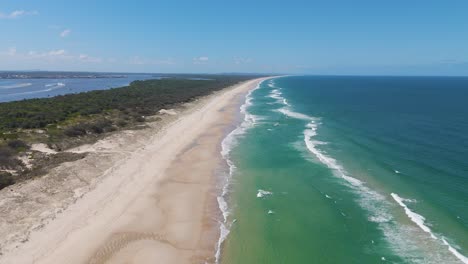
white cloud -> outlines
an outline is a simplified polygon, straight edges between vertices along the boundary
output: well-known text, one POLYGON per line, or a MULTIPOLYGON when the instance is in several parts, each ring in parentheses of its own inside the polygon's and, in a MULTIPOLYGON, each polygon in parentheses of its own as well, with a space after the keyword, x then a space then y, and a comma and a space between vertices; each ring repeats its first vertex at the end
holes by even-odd
POLYGON ((0 19, 14 19, 18 18, 22 16, 29 15, 36 15, 39 13, 36 11, 28 11, 20 10, 16 10, 9 13, 4 13, 0 12, 0 19))
POLYGON ((55 50, 51 50, 49 51, 37 52, 32 50, 27 53, 17 53, 15 57, 19 60, 33 60, 37 59, 46 60, 55 60, 74 59, 75 56, 67 54, 67 52, 63 49, 59 49, 55 50))
POLYGON ((144 65, 146 64, 144 60, 141 58, 137 56, 132 57, 130 58, 130 62, 128 63, 135 65, 144 65))
POLYGON ((68 36, 69 34, 70 36, 71 31, 70 29, 66 29, 64 30, 60 33, 60 37, 61 37, 63 38, 68 36))
POLYGON ((67 52, 63 49, 59 49, 61 50, 52 50, 48 52, 48 55, 53 56, 60 56, 65 54, 67 52))
POLYGON ((196 64, 206 64, 209 60, 209 58, 205 56, 201 56, 199 57, 193 58, 193 63, 196 64))
POLYGON ((138 56, 134 56, 130 58, 129 63, 129 64, 136 65, 174 65, 175 63, 175 61, 174 60, 170 58, 159 60, 152 59, 142 58, 138 56))
POLYGON ((64 62, 66 61, 72 63, 82 62, 87 63, 100 63, 104 60, 102 58, 90 56, 86 54, 81 54, 77 55, 68 53, 65 49, 58 49, 38 52, 33 50, 25 53, 17 52, 16 48, 12 47, 5 52, 0 52, 0 58, 5 56, 5 59, 12 59, 17 62, 21 61, 29 63, 34 62, 64 62))
POLYGON ((253 62, 253 59, 249 58, 235 57, 234 59, 234 63, 239 65, 240 64, 247 64, 253 62))
POLYGON ((10 56, 15 56, 17 51, 16 47, 13 47, 9 48, 6 52, 0 53, 0 54, 10 56))
POLYGON ((80 61, 85 62, 99 63, 102 62, 102 59, 97 57, 93 57, 86 54, 80 54, 78 57, 80 61))

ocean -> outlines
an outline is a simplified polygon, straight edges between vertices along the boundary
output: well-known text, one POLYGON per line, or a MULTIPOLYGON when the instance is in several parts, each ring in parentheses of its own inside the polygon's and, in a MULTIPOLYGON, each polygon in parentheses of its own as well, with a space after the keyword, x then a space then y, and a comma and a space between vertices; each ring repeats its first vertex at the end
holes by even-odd
POLYGON ((249 94, 242 108, 243 122, 225 138, 222 144, 222 153, 229 166, 222 193, 218 199, 223 215, 217 261, 224 264, 293 263, 468 263, 468 77, 369 77, 327 76, 286 76, 265 81, 249 94))

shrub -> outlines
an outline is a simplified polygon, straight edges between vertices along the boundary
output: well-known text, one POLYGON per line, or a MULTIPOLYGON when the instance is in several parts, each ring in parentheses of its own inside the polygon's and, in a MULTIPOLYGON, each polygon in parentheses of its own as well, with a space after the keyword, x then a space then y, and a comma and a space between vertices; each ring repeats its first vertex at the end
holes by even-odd
POLYGON ((0 165, 2 160, 3 158, 3 160, 11 157, 15 155, 15 151, 11 148, 8 146, 0 146, 0 165))
POLYGON ((22 165, 21 161, 15 158, 16 152, 15 150, 8 146, 0 146, 0 169, 13 169, 17 168, 22 165))
POLYGON ((112 122, 106 119, 101 119, 89 125, 89 132, 91 133, 100 134, 107 131, 111 130, 112 126, 112 122))
POLYGON ((71 137, 77 137, 86 135, 86 127, 82 124, 77 124, 79 125, 72 126, 65 129, 64 132, 65 135, 71 137))
POLYGON ((29 148, 29 147, 24 141, 15 139, 17 140, 10 140, 7 144, 9 147, 18 151, 23 151, 29 148))
POLYGON ((67 136, 72 137, 76 137, 83 136, 89 133, 90 134, 99 134, 103 133, 107 131, 113 131, 112 122, 109 120, 105 119, 101 119, 91 123, 80 123, 76 125, 72 126, 69 127, 64 130, 64 134, 67 136))
POLYGON ((127 124, 128 123, 124 120, 120 120, 116 122, 117 126, 121 127, 125 127, 127 124))
POLYGON ((6 187, 15 183, 13 176, 10 173, 6 172, 0 172, 0 190, 6 187))
POLYGON ((137 116, 136 118, 135 116, 135 121, 138 122, 145 122, 145 118, 141 116, 137 116))
POLYGON ((90 132, 96 134, 100 134, 104 132, 104 127, 99 126, 99 124, 91 124, 89 128, 90 132))

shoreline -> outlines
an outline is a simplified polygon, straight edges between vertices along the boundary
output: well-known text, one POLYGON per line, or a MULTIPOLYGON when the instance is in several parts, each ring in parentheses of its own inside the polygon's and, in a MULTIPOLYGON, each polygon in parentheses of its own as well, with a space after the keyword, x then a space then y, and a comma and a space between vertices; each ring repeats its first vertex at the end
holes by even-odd
MULTIPOLYGON (((8 250, 0 259, 4 263, 101 263, 107 261, 111 263, 152 263, 156 260, 166 263, 184 263, 213 262, 216 240, 218 231, 213 228, 218 222, 212 217, 216 194, 216 172, 220 167, 219 145, 225 135, 225 130, 233 121, 239 105, 239 99, 266 77, 244 82, 216 93, 183 114, 154 135, 149 135, 148 143, 127 151, 125 156, 103 173, 108 175, 96 181, 94 189, 78 194, 79 198, 51 220, 31 233, 28 239, 16 249, 8 250)), ((121 141, 119 146, 125 145, 125 140, 121 141)), ((115 150, 111 148, 107 152, 115 150)))
POLYGON ((229 187, 236 167, 229 157, 229 155, 232 149, 236 144, 238 136, 243 134, 254 125, 255 121, 247 111, 247 109, 251 104, 251 94, 257 89, 258 89, 263 82, 274 77, 269 78, 265 78, 257 83, 257 85, 249 90, 244 97, 243 103, 239 108, 239 115, 237 125, 228 133, 226 135, 221 142, 221 149, 220 153, 224 161, 227 173, 225 173, 224 182, 220 189, 221 193, 217 198, 219 209, 222 214, 222 222, 220 222, 218 241, 215 256, 215 263, 218 264, 221 260, 221 253, 223 244, 230 232, 230 229, 233 223, 229 221, 228 217, 230 213, 229 211, 227 197, 229 194, 229 187))

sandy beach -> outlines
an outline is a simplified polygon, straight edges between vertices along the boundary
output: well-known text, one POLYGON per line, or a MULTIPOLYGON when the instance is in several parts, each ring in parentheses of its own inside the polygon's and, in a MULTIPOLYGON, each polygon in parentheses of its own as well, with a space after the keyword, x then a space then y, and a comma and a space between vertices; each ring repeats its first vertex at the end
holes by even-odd
POLYGON ((1 263, 182 263, 213 263, 219 232, 219 209, 216 201, 217 189, 217 176, 224 166, 220 153, 220 143, 237 118, 240 106, 249 90, 254 88, 262 79, 256 79, 223 90, 193 103, 182 111, 171 111, 165 126, 151 126, 142 130, 116 134, 109 139, 72 150, 76 152, 91 153, 83 160, 64 164, 45 177, 5 189, 0 192, 0 229, 1 263), (30 193, 42 193, 31 199, 30 193), (22 212, 21 201, 27 205, 22 212))

